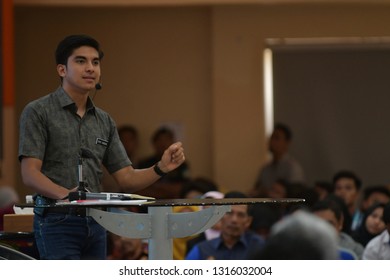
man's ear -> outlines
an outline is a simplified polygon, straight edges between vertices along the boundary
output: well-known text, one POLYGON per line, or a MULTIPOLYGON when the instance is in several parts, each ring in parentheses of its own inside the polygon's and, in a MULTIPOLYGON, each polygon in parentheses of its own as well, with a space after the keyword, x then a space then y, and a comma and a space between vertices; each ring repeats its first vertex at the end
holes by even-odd
POLYGON ((63 77, 61 78, 65 77, 66 73, 66 65, 60 64, 58 64, 57 67, 57 71, 60 77, 63 77))

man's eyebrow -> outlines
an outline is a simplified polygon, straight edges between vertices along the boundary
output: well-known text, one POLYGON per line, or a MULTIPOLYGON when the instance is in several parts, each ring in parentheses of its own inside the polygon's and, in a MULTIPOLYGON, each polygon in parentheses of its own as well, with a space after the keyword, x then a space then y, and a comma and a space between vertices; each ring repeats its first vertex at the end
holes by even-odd
MULTIPOLYGON (((74 59, 82 59, 86 60, 87 58, 87 57, 80 55, 76 56, 75 55, 74 59)), ((99 57, 95 57, 91 60, 99 60, 100 62, 100 58, 99 57)))
POLYGON ((76 56, 73 58, 78 59, 86 59, 86 57, 84 56, 78 55, 80 56, 76 56))

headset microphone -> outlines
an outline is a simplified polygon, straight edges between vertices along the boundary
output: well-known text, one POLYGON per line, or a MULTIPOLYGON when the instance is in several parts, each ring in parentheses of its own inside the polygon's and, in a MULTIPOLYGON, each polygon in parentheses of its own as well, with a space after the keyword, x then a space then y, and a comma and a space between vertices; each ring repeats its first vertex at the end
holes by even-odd
POLYGON ((102 84, 101 83, 97 83, 96 85, 95 83, 95 89, 97 90, 101 90, 102 88, 102 84))

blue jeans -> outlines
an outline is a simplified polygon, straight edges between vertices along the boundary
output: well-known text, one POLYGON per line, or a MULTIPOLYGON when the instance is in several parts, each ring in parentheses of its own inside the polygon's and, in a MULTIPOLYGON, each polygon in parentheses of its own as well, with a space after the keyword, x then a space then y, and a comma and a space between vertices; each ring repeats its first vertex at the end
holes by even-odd
POLYGON ((41 216, 36 214, 34 218, 34 230, 37 247, 40 255, 40 259, 71 260, 87 259, 89 260, 106 259, 107 254, 106 245, 106 230, 101 226, 91 217, 81 217, 73 215, 58 213, 49 213, 41 216))

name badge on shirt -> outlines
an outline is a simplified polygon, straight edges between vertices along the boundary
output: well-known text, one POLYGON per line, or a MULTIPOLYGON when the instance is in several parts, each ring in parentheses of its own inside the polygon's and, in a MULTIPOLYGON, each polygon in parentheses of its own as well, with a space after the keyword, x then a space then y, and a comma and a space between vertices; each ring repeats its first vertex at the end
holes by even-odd
POLYGON ((99 138, 96 138, 96 143, 97 145, 101 145, 107 147, 108 145, 108 140, 103 139, 99 138))

